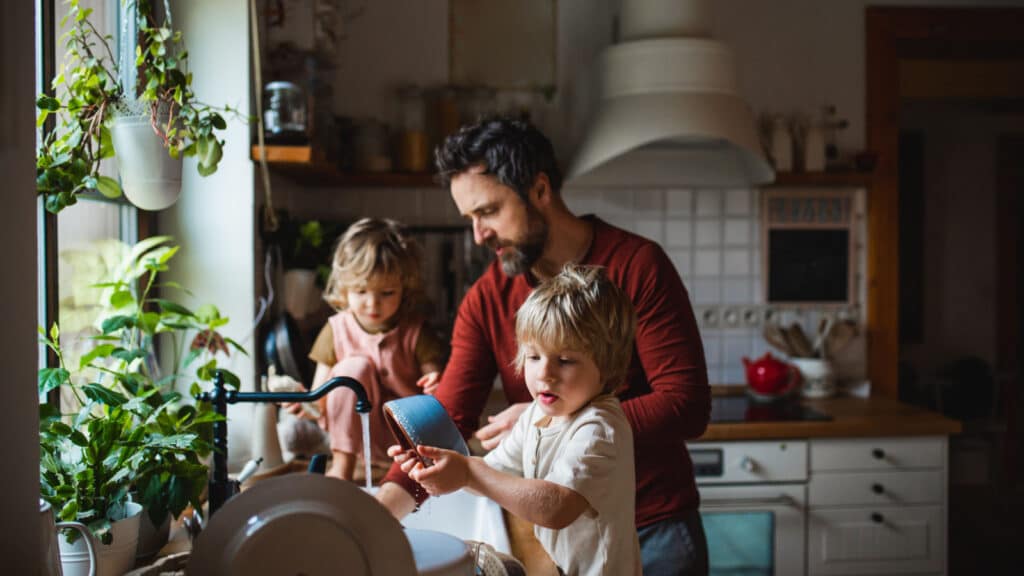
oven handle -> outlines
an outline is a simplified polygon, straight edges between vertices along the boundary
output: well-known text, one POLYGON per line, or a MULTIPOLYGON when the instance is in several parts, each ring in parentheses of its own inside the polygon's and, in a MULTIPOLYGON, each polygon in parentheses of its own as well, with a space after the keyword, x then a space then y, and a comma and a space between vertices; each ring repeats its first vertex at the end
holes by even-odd
POLYGON ((717 499, 701 499, 700 508, 727 508, 741 506, 777 506, 782 505, 787 506, 800 507, 794 498, 785 494, 776 497, 764 498, 751 498, 747 499, 741 498, 717 499))

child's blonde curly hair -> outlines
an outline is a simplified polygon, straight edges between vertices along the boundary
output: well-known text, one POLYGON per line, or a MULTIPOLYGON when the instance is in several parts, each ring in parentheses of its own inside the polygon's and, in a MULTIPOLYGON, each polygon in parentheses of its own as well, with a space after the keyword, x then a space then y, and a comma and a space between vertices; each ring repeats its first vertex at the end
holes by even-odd
POLYGON ((423 293, 420 271, 421 251, 417 243, 406 235, 403 226, 396 221, 389 219, 363 218, 350 226, 340 238, 334 252, 330 274, 323 297, 334 309, 343 310, 348 308, 347 294, 350 289, 366 285, 373 277, 395 275, 400 278, 402 287, 402 301, 398 314, 418 313, 423 303, 423 293))
POLYGON ((514 364, 518 373, 522 373, 526 355, 525 345, 536 345, 548 350, 568 349, 590 355, 600 371, 604 393, 612 393, 624 383, 632 357, 636 320, 632 304, 628 296, 605 275, 603 267, 568 264, 559 274, 544 282, 533 291, 516 314, 516 338, 520 346, 514 364))

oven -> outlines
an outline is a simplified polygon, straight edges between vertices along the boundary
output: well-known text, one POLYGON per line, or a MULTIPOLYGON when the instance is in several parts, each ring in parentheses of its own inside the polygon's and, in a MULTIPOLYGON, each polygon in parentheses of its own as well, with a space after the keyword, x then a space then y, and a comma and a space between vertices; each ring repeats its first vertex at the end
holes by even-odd
POLYGON ((688 446, 694 465, 695 474, 701 498, 700 512, 708 542, 710 575, 779 576, 803 575, 805 568, 805 513, 807 493, 807 459, 808 449, 806 441, 767 441, 757 442, 693 443, 688 446))

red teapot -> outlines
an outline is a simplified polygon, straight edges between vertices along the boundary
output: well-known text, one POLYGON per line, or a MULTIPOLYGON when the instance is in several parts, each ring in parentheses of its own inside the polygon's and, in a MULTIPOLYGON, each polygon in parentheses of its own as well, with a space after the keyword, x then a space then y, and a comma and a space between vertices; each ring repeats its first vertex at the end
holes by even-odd
POLYGON ((751 361, 746 357, 742 358, 745 368, 747 383, 752 392, 757 396, 772 398, 783 396, 792 391, 800 382, 799 372, 795 366, 786 363, 772 356, 770 352, 755 361, 751 361))

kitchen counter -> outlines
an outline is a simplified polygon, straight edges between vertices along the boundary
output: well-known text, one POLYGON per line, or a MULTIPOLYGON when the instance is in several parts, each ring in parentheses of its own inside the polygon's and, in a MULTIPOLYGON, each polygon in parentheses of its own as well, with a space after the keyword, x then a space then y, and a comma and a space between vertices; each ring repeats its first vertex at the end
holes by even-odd
POLYGON ((893 399, 878 397, 864 398, 841 397, 821 400, 803 400, 801 404, 832 417, 828 421, 710 423, 705 434, 693 442, 799 438, 881 437, 953 435, 962 431, 960 422, 945 417, 940 414, 905 404, 893 399))

